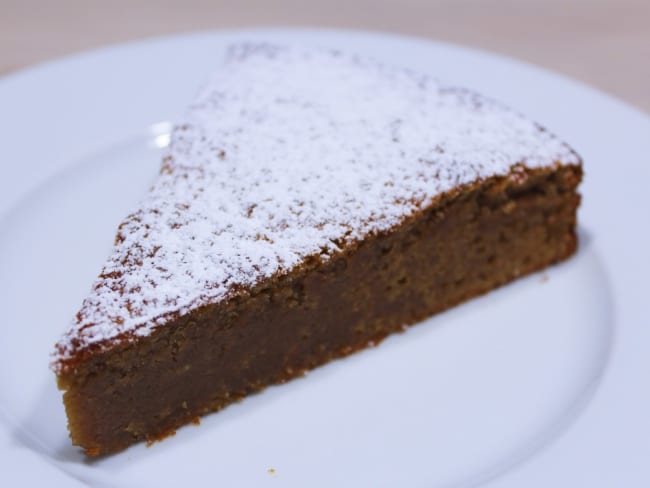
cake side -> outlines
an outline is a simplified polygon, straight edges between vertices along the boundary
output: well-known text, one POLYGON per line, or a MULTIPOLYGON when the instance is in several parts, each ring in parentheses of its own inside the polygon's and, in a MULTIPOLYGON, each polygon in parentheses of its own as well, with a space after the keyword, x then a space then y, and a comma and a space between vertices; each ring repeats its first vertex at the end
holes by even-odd
POLYGON ((369 59, 333 51, 245 44, 231 49, 224 63, 194 101, 184 120, 175 127, 161 173, 142 203, 120 226, 114 249, 72 325, 57 346, 53 367, 58 374, 80 355, 91 355, 123 342, 137 341, 181 315, 210 304, 230 299, 271 278, 288 274, 317 254, 325 262, 350 246, 389 230, 430 207, 446 192, 491 177, 508 175, 518 164, 530 169, 579 164, 579 157, 565 144, 533 122, 491 100, 463 89, 447 87, 424 75, 384 65, 369 59))
POLYGON ((518 167, 505 176, 483 179, 445 193, 433 203, 392 228, 346 246, 326 260, 315 255, 312 260, 286 274, 269 278, 230 299, 215 302, 174 318, 167 327, 161 327, 135 341, 122 341, 118 346, 86 357, 74 367, 65 368, 57 377, 63 390, 73 444, 82 446, 90 456, 116 452, 142 440, 156 440, 204 414, 216 410, 269 385, 286 381, 326 362, 377 343, 387 335, 488 290, 568 257, 576 249, 575 219, 579 198, 576 189, 581 177, 580 165, 557 165, 551 168, 533 169, 518 167))

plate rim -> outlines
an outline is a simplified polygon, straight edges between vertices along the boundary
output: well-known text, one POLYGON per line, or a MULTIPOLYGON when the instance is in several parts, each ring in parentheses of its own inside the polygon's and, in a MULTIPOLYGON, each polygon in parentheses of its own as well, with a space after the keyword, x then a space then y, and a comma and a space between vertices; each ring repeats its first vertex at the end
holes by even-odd
POLYGON ((148 36, 122 41, 113 42, 52 57, 0 74, 0 91, 4 81, 12 81, 23 76, 30 76, 39 71, 57 67, 64 63, 82 62, 87 58, 99 56, 109 52, 168 41, 203 37, 237 35, 249 32, 256 35, 267 33, 271 34, 289 32, 299 34, 319 33, 374 37, 387 37, 402 41, 434 44, 438 46, 469 51, 482 56, 512 63, 544 73, 600 95, 650 120, 650 113, 618 96, 580 79, 574 78, 569 75, 515 56, 464 43, 457 43, 436 38, 431 38, 394 31, 333 27, 286 25, 276 24, 271 26, 246 26, 217 29, 203 29, 148 36))

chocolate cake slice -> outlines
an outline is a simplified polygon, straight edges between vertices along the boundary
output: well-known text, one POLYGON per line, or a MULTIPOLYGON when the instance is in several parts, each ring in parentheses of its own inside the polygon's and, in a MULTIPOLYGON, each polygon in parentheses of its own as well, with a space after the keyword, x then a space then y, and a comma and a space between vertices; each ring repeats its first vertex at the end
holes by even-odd
POLYGON ((138 207, 119 226, 113 250, 70 328, 56 346, 53 365, 66 407, 72 441, 92 456, 119 451, 136 442, 162 438, 181 426, 272 384, 284 382, 322 364, 377 343, 387 335, 470 298, 570 256, 576 248, 575 230, 582 162, 573 150, 545 129, 500 104, 469 91, 440 84, 427 76, 360 57, 328 50, 261 45, 239 45, 229 49, 226 58, 175 127, 157 179, 138 207))

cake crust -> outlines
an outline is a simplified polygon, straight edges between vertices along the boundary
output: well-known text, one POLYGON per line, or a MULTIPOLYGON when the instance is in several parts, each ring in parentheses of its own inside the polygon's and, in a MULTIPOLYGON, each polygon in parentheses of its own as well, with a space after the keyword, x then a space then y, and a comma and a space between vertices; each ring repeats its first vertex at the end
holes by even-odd
POLYGON ((385 336, 479 294, 568 257, 576 248, 575 221, 582 162, 572 149, 544 129, 499 104, 465 90, 446 87, 422 75, 332 51, 244 45, 231 49, 224 68, 208 83, 175 131, 158 179, 138 209, 120 225, 113 252, 73 324, 57 346, 53 366, 64 397, 72 440, 90 455, 116 452, 138 441, 162 438, 182 425, 267 386, 289 380, 314 367, 381 341, 385 336))

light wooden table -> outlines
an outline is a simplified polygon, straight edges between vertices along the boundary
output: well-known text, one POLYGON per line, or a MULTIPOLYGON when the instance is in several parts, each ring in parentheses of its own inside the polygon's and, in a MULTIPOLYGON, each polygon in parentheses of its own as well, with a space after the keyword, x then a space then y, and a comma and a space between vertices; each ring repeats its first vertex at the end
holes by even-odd
POLYGON ((0 75, 46 60, 108 44, 148 37, 195 30, 263 26, 310 26, 364 29, 397 32, 487 49, 537 64, 582 80, 650 112, 650 0, 230 0, 0 0, 0 75))

